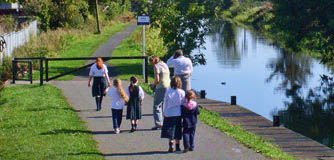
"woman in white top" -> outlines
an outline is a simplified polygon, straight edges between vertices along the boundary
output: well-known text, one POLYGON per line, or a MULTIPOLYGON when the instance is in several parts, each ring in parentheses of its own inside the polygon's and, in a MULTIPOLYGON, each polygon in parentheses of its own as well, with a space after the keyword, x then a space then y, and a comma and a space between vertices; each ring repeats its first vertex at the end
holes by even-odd
POLYGON ((88 87, 91 87, 92 85, 92 96, 95 97, 97 107, 97 111, 101 110, 102 101, 106 87, 106 81, 107 79, 108 87, 112 86, 111 85, 108 74, 108 70, 106 66, 106 65, 103 64, 103 61, 101 57, 97 58, 96 63, 92 65, 92 66, 89 73, 88 87), (94 79, 93 82, 93 87, 92 84, 92 79, 94 79))
POLYGON ((129 100, 127 106, 127 112, 126 119, 132 120, 131 121, 131 132, 132 132, 136 131, 139 118, 140 120, 142 115, 141 107, 144 97, 144 93, 142 88, 141 87, 137 85, 138 81, 138 79, 134 76, 133 75, 130 79, 130 85, 128 89, 126 91, 129 97, 129 100))
POLYGON ((155 130, 162 127, 162 120, 163 122, 162 115, 162 109, 164 97, 166 90, 169 88, 170 84, 170 73, 167 64, 160 60, 160 58, 156 56, 152 55, 149 59, 151 64, 154 68, 154 76, 155 80, 153 84, 152 83, 151 88, 155 93, 154 97, 153 110, 153 114, 155 125, 151 130, 155 130))
POLYGON ((161 138, 168 138, 169 140, 169 148, 168 152, 173 152, 174 150, 173 146, 174 144, 174 138, 176 141, 176 151, 181 151, 180 146, 180 141, 182 137, 181 116, 181 103, 184 101, 185 97, 185 92, 181 89, 182 85, 181 79, 178 77, 174 76, 171 81, 171 85, 170 83, 171 88, 167 90, 164 99, 163 114, 164 118, 162 130, 161 134, 161 138))
POLYGON ((110 89, 108 87, 107 91, 107 95, 111 97, 111 106, 113 125, 116 135, 120 133, 120 125, 121 127, 123 109, 124 105, 128 102, 129 98, 125 92, 122 87, 121 81, 119 78, 115 78, 117 79, 114 79, 113 84, 114 87, 110 89))

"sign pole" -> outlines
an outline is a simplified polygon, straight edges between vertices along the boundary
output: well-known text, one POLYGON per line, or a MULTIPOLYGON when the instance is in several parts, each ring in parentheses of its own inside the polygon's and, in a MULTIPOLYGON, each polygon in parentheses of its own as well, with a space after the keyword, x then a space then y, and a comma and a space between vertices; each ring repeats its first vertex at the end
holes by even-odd
MULTIPOLYGON (((149 25, 150 22, 149 17, 148 15, 139 15, 137 21, 137 25, 142 25, 142 55, 145 56, 145 25, 149 25)), ((144 60, 146 59, 143 59, 143 78, 144 78, 148 75, 144 75, 148 73, 145 73, 146 68, 145 67, 145 63, 148 63, 144 60)))
MULTIPOLYGON (((142 25, 142 55, 145 56, 145 25, 142 25)), ((141 60, 143 61, 142 65, 143 63, 143 78, 145 78, 145 59, 141 60)))

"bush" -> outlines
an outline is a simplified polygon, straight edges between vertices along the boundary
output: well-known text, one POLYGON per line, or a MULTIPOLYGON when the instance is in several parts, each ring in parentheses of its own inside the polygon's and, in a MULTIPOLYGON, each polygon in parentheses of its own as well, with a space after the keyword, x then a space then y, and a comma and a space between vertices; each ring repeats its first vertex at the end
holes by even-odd
POLYGON ((49 28, 54 29, 61 27, 67 27, 82 28, 86 21, 88 16, 88 7, 89 7, 87 2, 83 0, 74 0, 76 1, 70 0, 57 1, 47 0, 32 0, 28 1, 23 1, 22 5, 24 6, 24 13, 31 16, 37 16, 40 23, 40 28, 46 32, 49 28))
POLYGON ((15 18, 10 17, 12 16, 5 16, 7 15, 0 17, 0 34, 4 33, 8 33, 13 32, 16 28, 16 23, 14 19, 15 18))

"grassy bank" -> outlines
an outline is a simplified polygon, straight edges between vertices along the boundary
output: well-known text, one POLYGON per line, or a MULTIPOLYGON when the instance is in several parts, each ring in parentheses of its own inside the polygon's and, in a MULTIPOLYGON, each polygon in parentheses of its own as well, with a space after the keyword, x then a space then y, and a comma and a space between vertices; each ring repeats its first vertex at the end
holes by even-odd
MULTIPOLYGON (((140 84, 147 93, 151 94, 153 92, 149 88, 149 84, 143 83, 144 79, 142 75, 142 60, 112 60, 108 62, 117 68, 116 69, 120 74, 116 76, 123 80, 129 80, 131 76, 135 75, 140 80, 140 84)), ((142 56, 142 52, 141 29, 137 28, 134 32, 117 47, 111 54, 111 56, 142 56)), ((147 46, 146 47, 146 55, 149 56, 154 54, 160 57, 164 56, 167 52, 167 49, 163 45, 162 39, 159 36, 159 30, 155 29, 147 29, 145 38, 147 46)), ((148 75, 149 83, 154 83, 154 77, 153 68, 150 64, 148 67, 148 75)))
MULTIPOLYGON (((266 1, 249 0, 244 2, 234 2, 233 6, 226 10, 222 11, 222 15, 223 19, 243 27, 250 29, 263 35, 288 52, 302 54, 308 54, 315 58, 322 59, 326 63, 332 64, 331 57, 333 45, 331 42, 332 38, 330 35, 326 35, 327 33, 326 26, 317 26, 320 24, 316 24, 308 26, 308 22, 304 23, 305 20, 297 18, 299 16, 293 16, 295 13, 289 16, 284 14, 293 11, 286 8, 279 10, 280 4, 266 1), (287 22, 289 20, 295 18, 295 21, 287 22), (279 7, 274 8, 275 5, 279 7)), ((291 7, 298 7, 294 4, 291 4, 291 7)), ((317 23, 317 20, 313 21, 317 23)))
POLYGON ((67 102, 60 90, 50 85, 45 85, 41 87, 38 85, 22 85, 18 86, 6 87, 0 92, 0 155, 1 159, 99 159, 103 159, 97 148, 97 144, 93 139, 91 133, 87 131, 85 126, 71 106, 67 102))
POLYGON ((298 158, 295 158, 283 152, 280 148, 273 144, 265 141, 260 137, 255 134, 245 131, 242 127, 238 126, 235 126, 222 119, 218 113, 209 111, 205 109, 201 109, 201 114, 199 115, 199 119, 208 125, 214 127, 228 135, 234 138, 241 143, 257 152, 261 153, 267 157, 274 159, 287 160, 295 160, 298 158))
MULTIPOLYGON (((51 31, 37 37, 17 51, 15 52, 18 54, 24 52, 27 50, 34 50, 29 54, 23 56, 30 57, 28 56, 35 57, 38 55, 49 57, 58 57, 62 58, 75 57, 88 57, 92 55, 97 49, 101 45, 108 40, 110 36, 125 29, 125 27, 130 23, 123 23, 115 21, 109 25, 104 27, 101 34, 97 34, 84 32, 78 32, 77 30, 71 31, 65 31, 61 30, 51 31), (42 44, 43 47, 37 47, 42 44), (48 39, 47 37, 52 37, 48 39)), ((84 65, 88 61, 85 60, 81 61, 53 61, 49 62, 49 77, 55 76, 65 72, 71 70, 75 69, 84 65)), ((56 80, 69 80, 73 79, 76 73, 73 73, 59 78, 56 80)), ((38 80, 40 77, 39 70, 34 70, 33 79, 38 80)), ((37 61, 35 64, 37 69, 39 64, 37 61)))

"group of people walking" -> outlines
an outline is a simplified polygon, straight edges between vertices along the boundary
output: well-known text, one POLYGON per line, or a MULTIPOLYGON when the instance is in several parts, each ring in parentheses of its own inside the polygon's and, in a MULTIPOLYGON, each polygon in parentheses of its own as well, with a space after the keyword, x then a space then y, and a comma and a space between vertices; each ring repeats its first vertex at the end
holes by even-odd
MULTIPOLYGON (((153 114, 155 126, 151 129, 154 130, 161 129, 161 138, 169 138, 169 152, 181 151, 180 145, 180 141, 183 137, 184 152, 193 151, 194 149, 194 142, 197 119, 199 112, 198 104, 195 102, 196 94, 191 90, 190 77, 193 69, 191 60, 188 58, 183 56, 182 50, 177 50, 171 58, 165 63, 158 57, 153 55, 149 58, 150 62, 154 69, 154 82, 151 86, 151 88, 155 93, 153 105, 153 114), (170 73, 169 68, 174 68, 174 75, 170 80, 170 73)), ((114 130, 116 134, 120 134, 120 126, 122 121, 123 107, 127 106, 126 118, 131 121, 131 132, 136 131, 139 119, 141 119, 141 109, 144 97, 143 89, 138 84, 138 80, 134 75, 130 79, 130 84, 128 88, 124 90, 121 84, 121 80, 117 78, 113 80, 113 88, 108 75, 108 69, 103 63, 102 59, 98 58, 96 62, 91 68, 89 75, 88 87, 92 86, 92 94, 96 101, 97 111, 101 110, 102 98, 105 94, 111 97, 111 107, 114 130), (93 78, 93 85, 91 84, 93 78)))

